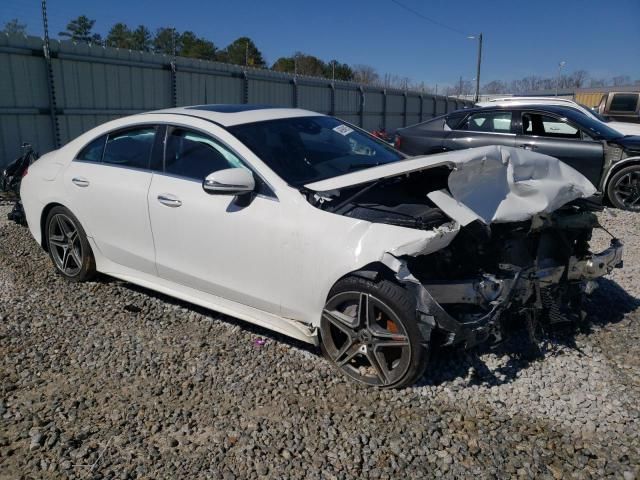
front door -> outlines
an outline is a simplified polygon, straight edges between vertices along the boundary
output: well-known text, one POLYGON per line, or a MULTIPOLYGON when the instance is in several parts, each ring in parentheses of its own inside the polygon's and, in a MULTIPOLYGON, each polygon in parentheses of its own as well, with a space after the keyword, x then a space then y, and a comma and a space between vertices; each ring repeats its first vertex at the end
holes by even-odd
POLYGON ((555 157, 574 168, 590 180, 598 188, 602 174, 604 163, 604 151, 602 143, 594 140, 574 126, 570 124, 565 120, 558 117, 535 112, 522 112, 522 132, 516 137, 516 143, 519 147, 555 157))
POLYGON ((204 178, 212 172, 228 168, 247 168, 235 153, 208 134, 179 127, 168 127, 163 172, 154 173, 148 197, 149 210, 156 250, 156 263, 159 276, 167 280, 271 313, 280 313, 280 282, 274 281, 280 271, 282 240, 280 236, 280 205, 274 194, 256 178, 260 193, 241 198, 225 195, 206 193, 201 186, 204 178))

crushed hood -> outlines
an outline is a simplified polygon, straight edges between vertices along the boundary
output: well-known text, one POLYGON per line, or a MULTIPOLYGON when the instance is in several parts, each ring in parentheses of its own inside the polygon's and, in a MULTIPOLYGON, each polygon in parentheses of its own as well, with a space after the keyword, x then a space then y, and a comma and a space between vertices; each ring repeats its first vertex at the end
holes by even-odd
POLYGON ((523 221, 537 214, 550 212, 575 199, 589 197, 596 193, 596 189, 587 178, 571 167, 553 157, 517 148, 498 146, 488 146, 429 156, 417 157, 360 171, 305 185, 308 189, 320 192, 339 189, 444 165, 450 165, 453 169, 448 178, 448 189, 429 193, 429 198, 450 217, 463 225, 477 219, 485 223, 523 221))

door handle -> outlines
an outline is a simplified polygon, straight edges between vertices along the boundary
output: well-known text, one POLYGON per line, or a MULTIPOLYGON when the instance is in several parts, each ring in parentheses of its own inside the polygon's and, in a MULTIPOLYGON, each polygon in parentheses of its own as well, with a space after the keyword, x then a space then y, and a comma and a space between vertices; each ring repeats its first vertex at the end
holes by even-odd
POLYGON ((537 149, 538 148, 536 145, 526 144, 522 144, 518 146, 521 148, 523 148, 523 149, 532 151, 537 149))
POLYGON ((90 183, 86 178, 82 177, 74 177, 72 180, 72 181, 76 186, 83 187, 88 187, 90 183))
POLYGON ((182 202, 176 197, 172 195, 168 194, 162 194, 157 197, 158 201, 164 205, 174 208, 182 206, 182 202))

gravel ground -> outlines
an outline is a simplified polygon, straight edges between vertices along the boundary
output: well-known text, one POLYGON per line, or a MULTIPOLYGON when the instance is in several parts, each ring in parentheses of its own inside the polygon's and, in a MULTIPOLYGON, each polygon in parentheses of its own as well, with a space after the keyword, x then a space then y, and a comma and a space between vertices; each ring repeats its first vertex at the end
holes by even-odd
MULTIPOLYGON (((335 375, 315 349, 226 317, 106 277, 87 284, 69 284, 58 277, 25 228, 0 220, 0 478, 303 478, 307 479, 475 477, 484 478, 640 478, 640 220, 640 216, 622 211, 600 215, 607 228, 627 242, 625 268, 602 280, 588 307, 593 326, 585 333, 562 332, 550 336, 544 357, 530 360, 518 353, 522 344, 517 338, 495 350, 441 350, 420 385, 399 391, 382 391, 356 386, 335 375)), ((594 239, 601 248, 608 244, 605 234, 594 239)), ((0 207, 0 219, 6 218, 7 207, 0 207)))

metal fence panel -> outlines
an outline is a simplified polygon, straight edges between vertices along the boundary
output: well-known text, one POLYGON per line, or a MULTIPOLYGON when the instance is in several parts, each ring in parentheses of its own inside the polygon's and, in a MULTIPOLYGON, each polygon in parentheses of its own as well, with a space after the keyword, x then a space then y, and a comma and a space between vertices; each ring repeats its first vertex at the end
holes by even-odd
POLYGON ((112 119, 138 112, 184 105, 215 103, 250 103, 302 108, 334 115, 368 130, 385 128, 389 131, 462 107, 470 102, 426 95, 421 97, 414 92, 406 92, 314 77, 295 76, 272 71, 186 58, 174 58, 164 55, 115 49, 70 42, 51 41, 51 77, 43 53, 43 40, 37 37, 0 34, 0 163, 0 167, 18 156, 22 142, 29 141, 41 154, 54 148, 57 136, 63 144, 95 126, 112 119), (53 102, 49 98, 50 87, 54 93, 53 102))

